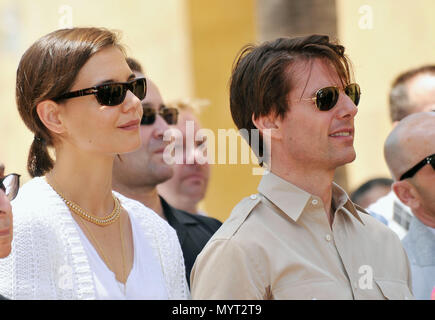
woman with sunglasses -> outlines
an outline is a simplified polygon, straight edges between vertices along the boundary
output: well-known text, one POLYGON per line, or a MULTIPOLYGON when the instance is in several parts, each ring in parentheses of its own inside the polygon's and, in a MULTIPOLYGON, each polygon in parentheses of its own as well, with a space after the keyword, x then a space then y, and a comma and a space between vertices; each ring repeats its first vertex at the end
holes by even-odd
POLYGON ((97 28, 75 28, 55 31, 39 39, 24 53, 17 71, 16 98, 19 112, 24 122, 34 135, 28 158, 28 170, 33 179, 22 187, 18 196, 12 204, 14 212, 15 228, 13 248, 10 257, 0 263, 0 293, 11 299, 183 299, 189 296, 184 273, 184 261, 175 231, 152 211, 141 204, 112 191, 112 168, 115 155, 136 150, 141 143, 139 129, 142 113, 141 101, 146 95, 146 82, 144 78, 136 78, 126 63, 124 50, 114 32, 97 28), (55 161, 49 151, 54 150, 55 161))

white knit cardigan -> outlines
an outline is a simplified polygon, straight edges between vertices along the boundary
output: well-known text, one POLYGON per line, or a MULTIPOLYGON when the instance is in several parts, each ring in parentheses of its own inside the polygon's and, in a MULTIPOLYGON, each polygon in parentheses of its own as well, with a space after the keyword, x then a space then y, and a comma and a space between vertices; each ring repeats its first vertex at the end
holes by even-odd
MULTIPOLYGON (((8 298, 17 299, 96 299, 96 290, 87 255, 81 242, 78 231, 68 208, 60 197, 42 177, 37 177, 28 182, 21 188, 17 197, 12 203, 14 224, 14 237, 10 256, 0 260, 0 294, 8 298)), ((179 242, 175 230, 171 227, 153 211, 136 201, 115 193, 122 205, 139 223, 139 227, 150 240, 156 259, 160 260, 169 299, 189 299, 190 295, 185 276, 184 260, 179 242)))

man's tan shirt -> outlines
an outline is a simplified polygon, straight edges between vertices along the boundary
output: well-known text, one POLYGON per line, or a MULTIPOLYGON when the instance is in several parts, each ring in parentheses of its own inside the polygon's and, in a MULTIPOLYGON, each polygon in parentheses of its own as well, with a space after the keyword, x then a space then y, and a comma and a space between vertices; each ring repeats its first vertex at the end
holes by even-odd
POLYGON ((407 257, 398 237, 384 225, 363 211, 357 211, 345 192, 335 183, 333 187, 332 203, 335 210, 332 231, 327 218, 323 204, 319 197, 314 196, 300 189, 272 173, 268 173, 263 178, 258 188, 259 193, 243 199, 233 210, 231 215, 211 239, 196 260, 191 276, 192 299, 412 299, 410 271, 407 257))

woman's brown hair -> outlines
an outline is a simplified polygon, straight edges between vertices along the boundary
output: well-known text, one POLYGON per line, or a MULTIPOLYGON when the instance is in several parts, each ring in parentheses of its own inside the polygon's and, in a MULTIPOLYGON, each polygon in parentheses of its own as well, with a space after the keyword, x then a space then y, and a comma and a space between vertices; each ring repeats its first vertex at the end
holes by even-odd
POLYGON ((58 30, 46 35, 38 40, 26 51, 22 57, 17 70, 16 89, 16 100, 19 113, 25 124, 35 135, 29 151, 27 167, 31 177, 42 176, 53 168, 54 162, 48 151, 48 147, 53 145, 53 138, 49 131, 41 121, 37 112, 37 105, 44 100, 49 100, 69 91, 73 85, 80 70, 87 61, 96 53, 107 47, 113 46, 118 48, 125 54, 124 48, 119 42, 118 34, 103 28, 74 28, 58 30))

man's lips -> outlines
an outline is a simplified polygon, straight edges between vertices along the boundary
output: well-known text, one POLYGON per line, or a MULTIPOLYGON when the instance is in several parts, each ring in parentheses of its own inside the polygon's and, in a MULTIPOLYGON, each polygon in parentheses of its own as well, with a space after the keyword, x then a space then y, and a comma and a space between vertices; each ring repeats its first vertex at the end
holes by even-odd
POLYGON ((354 129, 350 128, 342 128, 344 129, 340 129, 336 130, 330 134, 329 133, 329 137, 333 137, 336 138, 336 137, 340 138, 344 138, 351 137, 353 138, 354 129))
POLYGON ((133 130, 138 128, 140 123, 140 120, 133 120, 118 126, 118 128, 126 130, 133 130))

